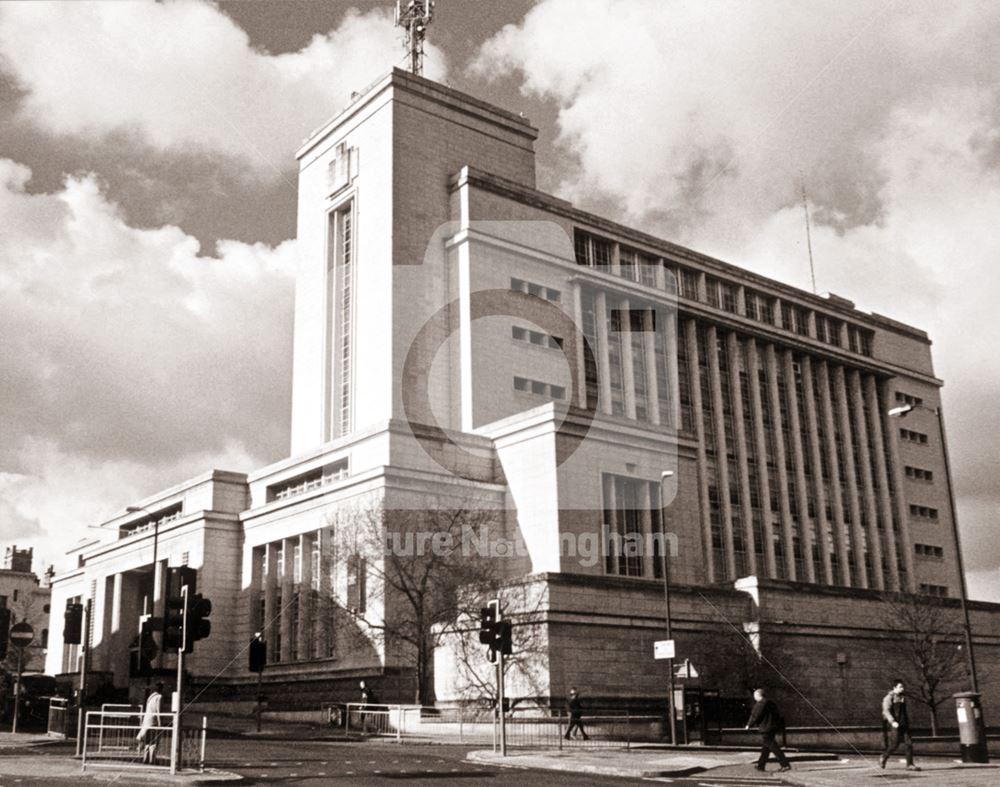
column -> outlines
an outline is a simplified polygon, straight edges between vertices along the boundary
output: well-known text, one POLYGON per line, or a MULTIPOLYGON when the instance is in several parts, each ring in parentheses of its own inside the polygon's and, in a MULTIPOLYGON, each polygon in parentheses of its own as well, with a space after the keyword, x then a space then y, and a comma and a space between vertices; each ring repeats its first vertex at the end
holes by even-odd
POLYGON ((875 462, 874 472, 879 484, 880 496, 878 501, 884 526, 885 544, 890 569, 891 589, 895 591, 905 590, 901 585, 898 569, 898 559, 893 522, 892 496, 890 492, 888 469, 886 461, 886 449, 882 427, 882 416, 879 410, 880 405, 877 390, 876 380, 873 375, 867 374, 864 381, 864 394, 869 406, 869 427, 874 447, 873 451, 875 462))
POLYGON ((871 462, 871 445, 865 420, 864 402, 861 385, 860 374, 856 369, 850 371, 849 382, 849 390, 854 409, 854 430, 858 443, 860 462, 858 470, 860 476, 866 517, 868 525, 868 547, 871 553, 871 559, 874 567, 875 589, 885 590, 885 579, 882 566, 882 546, 878 526, 878 507, 873 480, 873 470, 871 462))
POLYGON ((268 647, 268 662, 280 661, 280 653, 277 648, 277 640, 278 622, 280 618, 280 611, 277 607, 278 550, 276 542, 271 542, 264 547, 266 558, 266 568, 264 594, 265 598, 264 619, 262 628, 268 647))
POLYGON ((312 628, 313 611, 312 596, 312 568, 313 564, 312 555, 313 533, 305 533, 299 535, 298 539, 300 551, 301 569, 301 577, 298 587, 298 627, 296 633, 298 658, 302 660, 311 659, 313 647, 312 628))
MULTIPOLYGON (((806 575, 797 579, 814 583, 823 581, 823 577, 817 577, 813 559, 814 533, 809 519, 807 481, 805 470, 805 450, 802 444, 801 429, 799 414, 798 393, 795 386, 794 359, 792 350, 785 350, 782 359, 788 407, 789 429, 796 490, 796 504, 799 514, 799 525, 806 575)), ((774 383, 773 402, 779 395, 776 377, 774 383)), ((787 485, 783 494, 783 500, 787 495, 787 485)), ((784 473, 784 463, 781 467, 784 473)))
MULTIPOLYGON (((765 346, 764 357, 767 380, 767 389, 762 395, 767 397, 772 423, 772 430, 774 434, 774 456, 778 479, 780 516, 784 543, 784 555, 786 576, 795 581, 803 581, 804 577, 797 576, 794 554, 794 530, 791 513, 791 504, 789 499, 787 461, 783 436, 780 393, 778 385, 778 367, 774 345, 769 343, 765 346)), ((799 549, 804 549, 804 542, 800 534, 799 549)))
POLYGON ((817 536, 820 542, 820 548, 824 569, 823 581, 827 584, 834 584, 830 554, 830 545, 826 535, 826 497, 822 474, 821 447, 819 443, 818 418, 815 405, 814 386, 811 358, 803 355, 801 365, 803 388, 802 394, 805 401, 806 430, 809 437, 811 462, 813 470, 814 494, 816 512, 817 536))
MULTIPOLYGON (((667 367, 667 398, 670 408, 669 414, 661 414, 661 420, 671 426, 678 432, 682 431, 679 394, 678 344, 678 317, 675 304, 672 300, 676 298, 674 294, 669 308, 661 306, 659 312, 663 317, 665 335, 665 351, 667 367)), ((697 365, 697 356, 695 355, 695 365, 697 365)))
MULTIPOLYGON (((642 322, 642 345, 645 363, 647 402, 647 411, 651 422, 658 425, 662 422, 669 422, 669 413, 660 414, 659 401, 659 387, 657 377, 656 340, 657 332, 662 331, 662 326, 657 324, 656 315, 652 308, 644 307, 641 312, 642 322)), ((664 351, 667 352, 667 345, 664 343, 664 351)), ((665 362, 669 363, 665 357, 665 362)))
POLYGON ((727 445, 723 412, 723 403, 717 346, 718 342, 717 328, 709 326, 706 332, 706 352, 709 364, 710 390, 713 400, 713 413, 716 442, 717 476, 719 484, 719 492, 722 522, 728 567, 728 575, 735 579, 737 575, 732 525, 732 508, 730 500, 729 479, 727 456, 727 445))
POLYGON ((744 405, 740 380, 740 360, 741 347, 736 334, 731 332, 726 338, 730 385, 734 416, 734 435, 736 446, 736 456, 745 544, 746 548, 748 573, 756 576, 761 569, 757 565, 750 478, 749 473, 749 452, 744 417, 744 405))
POLYGON ((619 327, 621 338, 620 346, 622 367, 624 408, 626 417, 634 420, 636 416, 636 404, 634 384, 634 370, 630 306, 628 299, 623 298, 618 301, 619 317, 619 327))
POLYGON ((845 586, 852 587, 851 568, 845 536, 845 527, 840 476, 836 446, 836 430, 831 399, 829 374, 826 362, 821 360, 818 365, 816 383, 819 387, 824 437, 826 441, 826 452, 830 470, 831 504, 834 520, 834 542, 839 558, 840 575, 845 586))
MULTIPOLYGON (((902 550, 903 558, 907 573, 907 587, 901 588, 906 591, 915 592, 915 579, 913 561, 913 547, 909 532, 909 515, 906 498, 906 489, 902 463, 900 457, 898 427, 891 421, 887 412, 880 412, 879 416, 883 421, 889 453, 889 460, 890 466, 887 471, 893 474, 895 491, 895 509, 898 517, 901 543, 898 548, 902 550)), ((890 401, 888 394, 888 386, 883 382, 881 388, 885 394, 881 399, 886 402, 890 401)))
MULTIPOLYGON (((767 463, 767 440, 763 415, 763 398, 768 392, 761 392, 758 369, 761 367, 756 340, 750 337, 747 341, 747 359, 749 392, 757 460, 757 464, 764 538, 764 549, 767 577, 778 577, 774 545, 774 535, 771 519, 770 496, 770 470, 767 463)), ((777 423, 778 433, 773 441, 776 450, 780 440, 780 417, 776 422, 777 411, 769 407, 772 417, 772 429, 777 423)), ((792 550, 792 543, 785 533, 783 541, 787 567, 787 556, 792 550)), ((794 577, 794 572, 787 572, 787 577, 794 577)), ((777 465, 778 453, 775 449, 775 461, 777 465)), ((771 372, 766 370, 769 381, 771 372)))
POLYGON ((610 382, 609 343, 607 320, 607 301, 605 292, 597 292, 595 300, 595 320, 599 346, 595 349, 599 371, 600 399, 600 408, 603 413, 608 415, 612 413, 611 387, 610 382))
POLYGON ((862 520, 861 503, 858 492, 858 469, 855 464, 854 455, 854 441, 848 401, 848 392, 845 382, 845 375, 843 367, 838 365, 834 369, 833 383, 837 392, 837 414, 843 443, 845 479, 854 545, 855 568, 856 572, 855 585, 864 588, 869 588, 868 573, 866 569, 865 557, 870 551, 870 545, 866 546, 866 536, 862 520))
MULTIPOLYGON (((573 283, 572 287, 574 318, 574 335, 571 340, 575 342, 577 363, 575 371, 575 381, 577 393, 577 406, 585 410, 587 406, 586 375, 583 322, 582 309, 582 295, 579 281, 573 283)), ((598 353, 598 348, 592 348, 594 352, 598 353)))
POLYGON ((692 414, 697 445, 696 451, 698 474, 698 498, 703 541, 705 548, 708 582, 715 582, 717 577, 717 569, 714 564, 714 555, 712 547, 710 509, 708 490, 707 455, 705 447, 704 422, 697 340, 697 327, 694 319, 685 320, 684 328, 692 403, 692 414))
POLYGON ((280 648, 282 661, 290 661, 292 654, 292 601, 294 593, 294 550, 297 538, 284 538, 282 542, 281 560, 282 564, 281 587, 281 602, 280 623, 281 643, 280 648))

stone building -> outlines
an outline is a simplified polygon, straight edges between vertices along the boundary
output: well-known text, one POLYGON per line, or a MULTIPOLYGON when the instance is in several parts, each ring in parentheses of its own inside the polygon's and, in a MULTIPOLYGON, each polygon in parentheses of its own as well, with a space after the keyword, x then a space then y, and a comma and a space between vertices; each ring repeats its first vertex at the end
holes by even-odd
MULTIPOLYGON (((272 707, 311 709, 324 701, 354 699, 359 678, 375 684, 383 701, 412 698, 412 666, 398 651, 367 635, 359 610, 371 621, 392 616, 376 599, 366 561, 337 554, 334 522, 340 512, 375 501, 389 510, 420 509, 448 500, 473 500, 497 512, 498 534, 512 548, 502 573, 538 601, 530 622, 541 640, 531 691, 540 703, 559 702, 571 684, 605 705, 661 703, 667 678, 665 662, 653 660, 653 642, 664 637, 663 554, 669 548, 677 656, 695 662, 703 677, 732 672, 732 660, 763 657, 830 717, 845 721, 867 715, 895 666, 885 621, 885 594, 898 591, 940 598, 950 610, 958 593, 956 554, 939 421, 941 380, 934 375, 928 335, 888 317, 861 312, 845 297, 807 293, 581 210, 535 188, 534 129, 524 118, 398 69, 373 85, 307 140, 297 154, 300 166, 291 453, 289 458, 246 474, 215 470, 151 496, 103 525, 103 534, 70 550, 70 566, 53 581, 53 604, 91 598, 94 665, 127 686, 128 649, 142 609, 160 615, 166 567, 188 565, 199 569, 198 591, 213 599, 213 632, 187 661, 197 683, 216 678, 207 697, 239 703, 253 694, 244 651, 254 632, 264 632, 270 661, 263 677, 272 707), (904 403, 915 408, 902 420, 888 414, 904 403)), ((976 603, 972 614, 983 664, 999 658, 998 607, 976 603)), ((439 652, 434 685, 440 702, 462 699, 454 653, 439 652)), ((53 633, 48 672, 74 670, 79 651, 53 633)), ((789 691, 787 700, 801 724, 818 718, 789 691)))
MULTIPOLYGON (((46 665, 46 654, 49 642, 50 592, 47 581, 43 582, 32 570, 33 548, 19 549, 15 545, 5 547, 3 561, 0 565, 0 607, 11 611, 11 625, 26 621, 32 626, 35 636, 34 641, 24 650, 24 671, 42 671, 46 665)), ((13 647, 9 647, 5 664, 16 671, 16 660, 13 647)))

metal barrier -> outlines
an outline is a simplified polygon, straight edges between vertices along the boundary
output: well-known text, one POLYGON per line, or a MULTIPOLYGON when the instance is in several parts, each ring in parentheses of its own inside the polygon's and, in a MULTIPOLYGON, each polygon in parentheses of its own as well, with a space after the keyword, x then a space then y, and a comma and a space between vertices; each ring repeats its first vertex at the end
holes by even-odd
POLYGON ((345 703, 343 717, 345 732, 371 736, 393 737, 399 740, 403 733, 403 706, 398 705, 365 704, 359 703, 345 703))
POLYGON ((143 737, 139 738, 143 715, 142 711, 101 710, 87 712, 84 732, 82 768, 106 765, 123 768, 167 770, 171 773, 186 769, 204 770, 205 746, 207 723, 205 717, 201 717, 199 726, 188 724, 181 727, 175 759, 173 744, 175 713, 163 712, 159 715, 161 724, 147 728, 143 737))
POLYGON ((55 737, 66 738, 68 733, 67 726, 67 722, 69 715, 69 699, 61 697, 53 697, 49 699, 49 706, 47 728, 47 734, 55 737))
POLYGON ((622 748, 629 749, 634 742, 662 740, 664 720, 662 716, 650 715, 636 715, 627 710, 615 711, 585 710, 579 720, 579 727, 574 726, 570 737, 571 720, 568 713, 563 710, 550 716, 536 710, 525 709, 519 712, 509 712, 505 721, 507 746, 520 748, 581 749, 622 748))

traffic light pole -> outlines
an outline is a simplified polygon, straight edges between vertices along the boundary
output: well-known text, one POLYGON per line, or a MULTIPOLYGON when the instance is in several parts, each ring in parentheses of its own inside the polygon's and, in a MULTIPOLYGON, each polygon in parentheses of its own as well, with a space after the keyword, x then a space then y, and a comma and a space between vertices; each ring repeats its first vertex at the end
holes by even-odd
POLYGON ((85 616, 82 623, 83 634, 79 697, 78 704, 77 740, 76 755, 82 757, 85 733, 85 707, 87 692, 87 680, 90 640, 90 625, 92 610, 92 599, 87 598, 85 609, 85 616))
POLYGON ((176 707, 172 707, 173 715, 173 731, 171 745, 171 763, 170 772, 176 775, 180 745, 182 700, 183 696, 184 652, 188 635, 189 635, 187 623, 188 596, 189 590, 188 585, 184 584, 181 588, 181 596, 183 600, 182 627, 183 636, 178 651, 175 699, 176 707))
MULTIPOLYGON (((500 754, 505 757, 507 754, 507 747, 505 717, 504 676, 504 655, 502 651, 497 651, 498 658, 497 665, 497 679, 498 689, 500 754)), ((499 603, 497 609, 499 618, 499 603)))

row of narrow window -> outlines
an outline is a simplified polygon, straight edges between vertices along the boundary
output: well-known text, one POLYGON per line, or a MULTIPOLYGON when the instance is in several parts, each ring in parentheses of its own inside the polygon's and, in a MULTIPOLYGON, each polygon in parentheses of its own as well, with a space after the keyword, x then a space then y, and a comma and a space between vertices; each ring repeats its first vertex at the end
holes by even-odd
POLYGON ((933 481, 933 472, 929 470, 917 467, 907 465, 905 468, 905 476, 910 479, 929 482, 933 481))
POLYGON ((919 543, 915 543, 914 548, 916 555, 926 558, 939 559, 937 560, 943 559, 944 553, 942 546, 931 545, 919 543))
POLYGON ((900 428, 900 437, 905 441, 921 445, 928 445, 928 435, 926 434, 903 428, 900 428))
MULTIPOLYGON (((659 287, 659 268, 663 268, 663 289, 685 299, 703 302, 712 307, 734 314, 740 314, 739 299, 741 285, 716 276, 679 266, 619 243, 617 276, 650 287, 659 287), (704 293, 699 290, 704 275, 704 293)), ((816 339, 832 346, 844 347, 857 354, 872 356, 872 331, 847 323, 844 339, 844 321, 743 286, 744 315, 752 320, 781 328, 801 336, 813 336, 810 326, 810 314, 812 314, 816 339), (776 320, 777 307, 780 307, 780 322, 776 320)), ((574 242, 576 261, 580 265, 613 272, 614 241, 576 229, 574 242)))
POLYGON ((927 583, 920 583, 919 588, 921 594, 939 597, 947 597, 949 594, 949 590, 947 586, 927 583))
POLYGON ((938 520, 938 509, 921 505, 911 504, 909 505, 911 516, 933 520, 938 520))
POLYGON ((566 394, 566 390, 564 386, 557 385, 518 376, 513 377, 513 386, 516 391, 534 394, 560 400, 565 399, 566 394))

